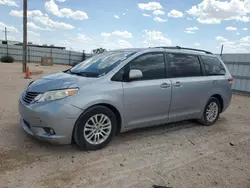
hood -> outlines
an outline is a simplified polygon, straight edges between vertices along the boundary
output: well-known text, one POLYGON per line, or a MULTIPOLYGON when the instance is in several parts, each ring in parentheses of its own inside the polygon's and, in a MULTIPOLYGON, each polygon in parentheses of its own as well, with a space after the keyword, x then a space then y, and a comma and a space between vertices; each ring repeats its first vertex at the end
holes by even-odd
POLYGON ((36 92, 43 93, 48 91, 51 90, 63 89, 71 87, 79 87, 80 84, 84 84, 92 82, 98 78, 85 77, 74 75, 69 74, 62 72, 58 72, 60 73, 57 73, 46 76, 34 81, 32 84, 30 84, 27 90, 32 92, 36 92))

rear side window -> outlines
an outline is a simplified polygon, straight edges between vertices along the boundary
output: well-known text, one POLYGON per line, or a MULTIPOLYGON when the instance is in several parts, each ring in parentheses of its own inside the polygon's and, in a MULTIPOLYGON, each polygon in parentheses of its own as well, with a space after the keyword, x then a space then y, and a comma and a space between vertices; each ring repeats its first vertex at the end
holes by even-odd
POLYGON ((178 77, 189 77, 202 76, 200 63, 198 57, 195 55, 184 54, 174 53, 168 53, 167 55, 167 59, 169 64, 168 71, 169 77, 173 77, 171 78, 178 77))
POLYGON ((129 64, 130 68, 130 70, 135 69, 141 70, 143 74, 143 78, 140 79, 143 80, 147 80, 160 79, 165 78, 165 64, 164 57, 163 53, 147 53, 149 54, 144 54, 131 61, 129 64))
POLYGON ((225 75, 226 73, 226 71, 224 67, 219 59, 215 57, 201 56, 202 61, 204 65, 206 73, 208 76, 221 75, 225 75))

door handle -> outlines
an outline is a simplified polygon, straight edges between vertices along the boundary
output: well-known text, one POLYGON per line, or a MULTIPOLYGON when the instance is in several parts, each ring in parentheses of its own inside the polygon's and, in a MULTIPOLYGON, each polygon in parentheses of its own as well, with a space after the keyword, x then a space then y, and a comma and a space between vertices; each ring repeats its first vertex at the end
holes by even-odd
POLYGON ((177 81, 174 85, 173 83, 174 87, 181 87, 182 86, 180 82, 177 81))
POLYGON ((161 88, 169 88, 171 85, 167 83, 162 83, 161 86, 161 88))

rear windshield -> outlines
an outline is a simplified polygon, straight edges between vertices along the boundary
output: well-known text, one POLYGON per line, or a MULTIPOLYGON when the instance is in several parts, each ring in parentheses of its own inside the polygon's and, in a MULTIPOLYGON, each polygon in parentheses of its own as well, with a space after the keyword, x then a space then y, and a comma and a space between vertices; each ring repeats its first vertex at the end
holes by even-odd
POLYGON ((124 52, 114 51, 112 52, 105 52, 94 56, 78 64, 70 70, 70 73, 75 74, 82 76, 98 77, 102 76, 106 74, 122 62, 135 53, 136 52, 124 52))

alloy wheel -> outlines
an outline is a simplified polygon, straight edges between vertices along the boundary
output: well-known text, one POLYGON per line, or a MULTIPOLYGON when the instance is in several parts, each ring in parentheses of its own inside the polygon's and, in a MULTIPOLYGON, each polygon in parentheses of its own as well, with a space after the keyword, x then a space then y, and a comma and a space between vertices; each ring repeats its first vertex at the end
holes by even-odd
POLYGON ((216 102, 211 102, 208 106, 206 112, 206 117, 207 121, 212 122, 215 120, 219 112, 219 108, 216 102))
POLYGON ((84 127, 83 132, 84 137, 88 143, 95 145, 103 143, 105 141, 106 141, 110 134, 111 133, 112 125, 111 121, 109 117, 103 114, 97 114, 89 118, 84 127))

